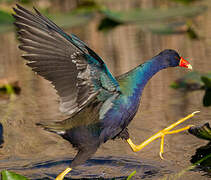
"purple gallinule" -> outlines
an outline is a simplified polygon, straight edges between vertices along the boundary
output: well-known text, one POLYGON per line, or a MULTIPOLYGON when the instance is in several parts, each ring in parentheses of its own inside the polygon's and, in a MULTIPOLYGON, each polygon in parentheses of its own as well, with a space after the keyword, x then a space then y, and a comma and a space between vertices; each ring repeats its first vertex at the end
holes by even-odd
POLYGON ((40 123, 39 125, 43 127, 47 130, 58 134, 68 141, 79 151, 68 168, 55 179, 60 180, 74 167, 83 163, 95 153, 101 144, 118 137, 126 140, 134 151, 138 151, 155 139, 161 137, 161 146, 160 155, 162 158, 164 134, 171 134, 186 130, 190 128, 190 126, 177 130, 169 131, 174 127, 194 115, 194 113, 166 128, 150 138, 139 146, 133 144, 129 136, 127 128, 128 125, 134 117, 139 107, 142 92, 146 84, 152 76, 161 70, 170 67, 175 67, 180 66, 188 69, 192 69, 191 65, 185 60, 174 50, 167 49, 161 52, 149 60, 126 73, 118 77, 114 77, 109 71, 103 60, 81 40, 73 34, 68 35, 54 23, 34 8, 35 14, 25 9, 19 5, 14 9, 15 26, 17 27, 20 44, 19 48, 26 52, 22 57, 27 60, 27 65, 40 75, 52 83, 60 96, 60 108, 61 112, 68 114, 70 117, 62 121, 49 123, 40 123))

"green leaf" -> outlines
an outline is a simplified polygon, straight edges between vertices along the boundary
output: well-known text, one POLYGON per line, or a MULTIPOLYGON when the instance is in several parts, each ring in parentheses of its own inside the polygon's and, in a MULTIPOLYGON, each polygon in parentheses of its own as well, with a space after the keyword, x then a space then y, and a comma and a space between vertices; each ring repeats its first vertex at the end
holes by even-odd
POLYGON ((205 74, 206 73, 200 73, 195 71, 187 74, 183 77, 179 79, 172 83, 171 83, 170 87, 176 89, 182 89, 186 91, 201 90, 205 90, 205 94, 203 98, 203 105, 207 107, 207 106, 211 106, 211 74, 210 72, 205 74))
POLYGON ((195 126, 192 127, 188 130, 189 132, 190 133, 197 137, 201 139, 203 139, 211 141, 211 129, 209 123, 205 123, 204 125, 195 127, 195 126))
POLYGON ((203 102, 204 106, 211 106, 211 74, 210 76, 208 75, 206 76, 202 76, 201 79, 203 81, 205 88, 205 94, 203 98, 203 102))
POLYGON ((136 174, 136 170, 132 172, 127 178, 127 180, 129 180, 136 174))
POLYGON ((195 1, 198 1, 196 0, 170 0, 172 1, 179 2, 177 3, 189 4, 195 1))
POLYGON ((207 107, 210 106, 211 106, 211 89, 206 89, 205 92, 205 94, 203 98, 203 105, 207 107))
POLYGON ((141 9, 135 8, 136 9, 131 9, 127 11, 116 11, 110 10, 105 8, 101 9, 101 13, 104 14, 105 17, 100 24, 98 29, 102 30, 112 28, 116 26, 117 25, 125 23, 134 23, 144 30, 151 31, 152 33, 161 34, 165 34, 182 33, 187 32, 190 38, 197 38, 197 35, 193 29, 194 28, 187 27, 184 30, 184 26, 187 26, 186 22, 187 18, 193 17, 199 14, 204 12, 206 8, 205 6, 183 6, 179 7, 163 8, 141 9), (110 23, 107 23, 108 26, 103 22, 108 19, 111 21, 115 22, 115 26, 110 26, 110 23))
POLYGON ((84 1, 80 1, 76 9, 73 10, 73 12, 80 13, 95 12, 101 11, 101 10, 105 8, 103 4, 101 3, 96 2, 98 1, 92 0, 82 0, 84 1))
POLYGON ((13 17, 9 13, 2 10, 0 10, 0 33, 8 32, 9 31, 13 29, 12 25, 13 21, 13 17))
POLYGON ((1 172, 1 174, 2 180, 29 180, 29 179, 23 176, 10 171, 5 170, 1 172))
POLYGON ((60 14, 48 15, 49 18, 53 21, 60 26, 64 28, 77 26, 88 23, 90 19, 91 20, 93 18, 93 14, 91 13, 79 14, 67 13, 65 14, 60 14))
POLYGON ((3 25, 7 24, 11 24, 13 21, 13 17, 12 17, 10 13, 9 15, 9 13, 2 10, 0 10, 0 26, 3 25))
POLYGON ((201 79, 203 82, 206 88, 211 88, 211 74, 207 74, 209 75, 203 75, 201 78, 201 79))
POLYGON ((183 77, 177 80, 170 85, 170 87, 177 89, 190 90, 198 90, 203 88, 204 84, 201 78, 202 74, 196 71, 195 71, 188 73, 183 77))
POLYGON ((110 30, 115 27, 121 24, 123 24, 119 22, 111 19, 109 18, 104 18, 104 20, 103 18, 98 26, 98 30, 106 31, 110 30))
POLYGON ((187 35, 188 35, 190 39, 198 39, 198 36, 194 29, 192 27, 188 27, 187 31, 187 35))
POLYGON ((136 22, 137 23, 148 24, 152 22, 158 22, 165 21, 170 19, 175 20, 173 19, 188 17, 192 17, 199 14, 204 12, 207 8, 204 6, 180 6, 182 7, 162 8, 142 9, 131 9, 127 11, 113 11, 106 9, 105 9, 101 11, 105 16, 122 23, 136 22))
MULTIPOLYGON (((207 175, 211 173, 211 140, 207 145, 203 146, 200 147, 196 149, 196 153, 191 157, 191 163, 193 163, 193 167, 197 169, 197 171, 203 171, 208 174, 207 175)), ((205 175, 204 172, 203 174, 205 175)))
MULTIPOLYGON (((42 13, 45 15, 53 21, 60 26, 64 28, 77 26, 88 23, 94 16, 92 15, 95 15, 91 12, 86 12, 76 13, 70 12, 72 13, 56 14, 49 14, 45 12, 42 13)), ((1 10, 0 11, 0 33, 4 33, 10 31, 14 29, 13 22, 14 22, 14 18, 8 13, 1 10)))

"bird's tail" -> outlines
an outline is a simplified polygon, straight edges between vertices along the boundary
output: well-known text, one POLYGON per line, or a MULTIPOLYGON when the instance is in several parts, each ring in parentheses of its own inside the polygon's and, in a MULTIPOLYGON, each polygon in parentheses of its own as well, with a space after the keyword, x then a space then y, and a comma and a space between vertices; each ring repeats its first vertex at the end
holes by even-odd
POLYGON ((60 122, 61 121, 56 121, 54 122, 44 122, 36 123, 36 125, 41 127, 45 130, 50 131, 48 132, 53 132, 57 134, 64 134, 65 132, 65 127, 64 129, 62 121, 60 122))

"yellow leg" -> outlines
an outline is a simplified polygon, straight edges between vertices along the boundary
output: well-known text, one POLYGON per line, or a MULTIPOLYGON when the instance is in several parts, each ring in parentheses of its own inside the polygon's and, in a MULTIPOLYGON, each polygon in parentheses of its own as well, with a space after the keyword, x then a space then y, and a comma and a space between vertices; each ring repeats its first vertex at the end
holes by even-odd
POLYGON ((72 170, 73 169, 69 167, 67 168, 61 173, 57 176, 55 180, 63 180, 64 176, 72 170))
POLYGON ((186 130, 191 129, 189 128, 195 125, 189 125, 185 127, 180 129, 167 132, 165 133, 168 134, 175 134, 186 130))
POLYGON ((164 151, 164 136, 167 134, 173 134, 178 133, 182 131, 188 130, 191 126, 191 125, 185 127, 177 130, 169 131, 186 120, 194 116, 195 114, 200 112, 201 111, 196 111, 179 120, 173 124, 162 130, 152 136, 139 145, 135 145, 130 138, 126 140, 134 152, 140 151, 143 148, 153 141, 158 138, 161 138, 160 151, 160 156, 162 160, 163 158, 163 156, 162 155, 164 151))

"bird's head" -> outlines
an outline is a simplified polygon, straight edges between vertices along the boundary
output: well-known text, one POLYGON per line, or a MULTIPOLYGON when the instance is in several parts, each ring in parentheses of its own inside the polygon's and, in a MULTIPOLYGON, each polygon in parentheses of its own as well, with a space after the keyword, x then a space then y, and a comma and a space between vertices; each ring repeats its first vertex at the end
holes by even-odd
POLYGON ((174 50, 168 49, 163 51, 158 55, 161 56, 164 64, 168 67, 174 67, 178 66, 186 68, 192 70, 192 67, 190 63, 182 57, 180 57, 178 53, 174 50))

